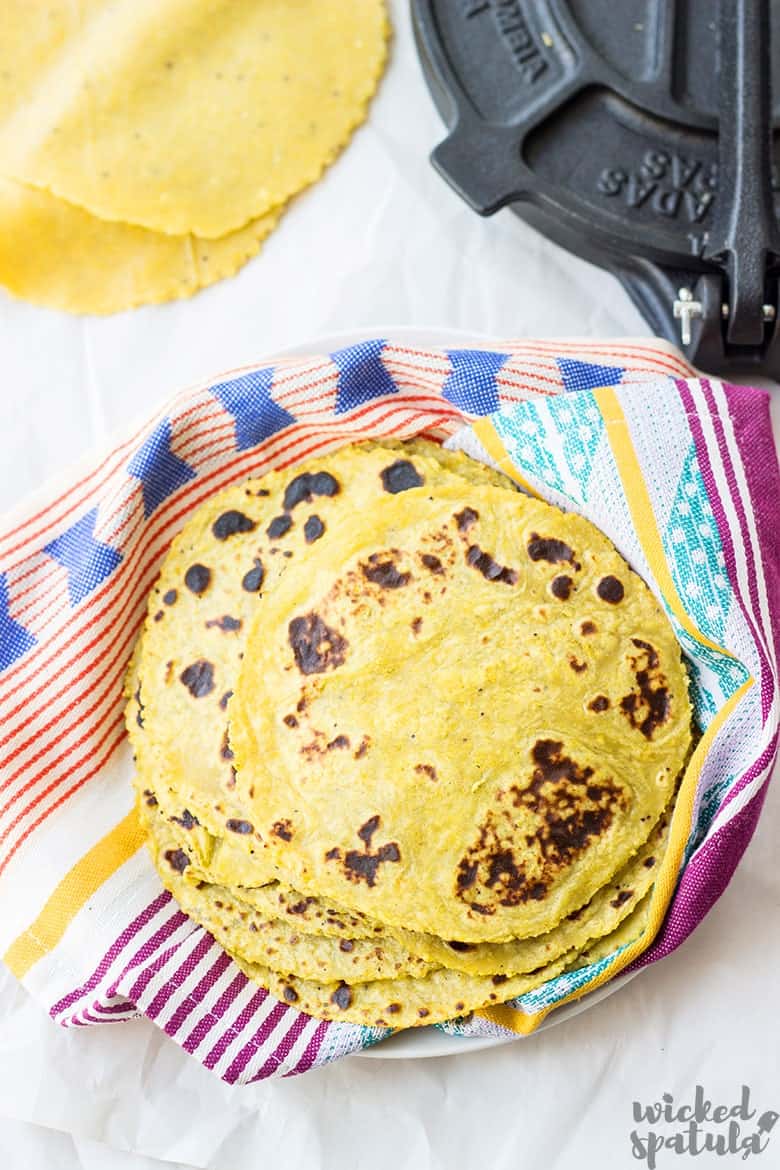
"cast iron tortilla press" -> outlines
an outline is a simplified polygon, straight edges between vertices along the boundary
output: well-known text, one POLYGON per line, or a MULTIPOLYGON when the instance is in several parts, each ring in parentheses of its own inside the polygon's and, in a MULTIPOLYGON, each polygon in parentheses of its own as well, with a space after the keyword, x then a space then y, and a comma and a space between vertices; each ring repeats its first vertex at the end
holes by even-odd
POLYGON ((683 347, 694 366, 723 375, 750 372, 780 379, 778 315, 780 152, 780 0, 410 0, 418 49, 428 85, 450 132, 431 154, 434 167, 477 212, 488 216, 506 205, 556 243, 615 272, 655 333, 683 347))

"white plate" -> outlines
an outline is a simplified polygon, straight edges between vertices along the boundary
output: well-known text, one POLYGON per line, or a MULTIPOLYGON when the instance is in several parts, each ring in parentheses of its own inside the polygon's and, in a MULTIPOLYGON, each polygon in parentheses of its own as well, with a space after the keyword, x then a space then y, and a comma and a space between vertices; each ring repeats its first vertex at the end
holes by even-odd
MULTIPOLYGON (((482 334, 471 334, 455 329, 432 329, 403 326, 377 326, 371 329, 344 332, 318 337, 304 344, 282 350, 263 360, 268 362, 289 357, 328 352, 366 340, 382 337, 407 345, 428 346, 451 346, 461 348, 486 348, 500 344, 499 340, 482 334)), ((357 1055, 369 1059, 397 1059, 445 1057, 465 1054, 503 1045, 524 1038, 520 1036, 487 1036, 464 1038, 450 1036, 433 1027, 406 1030, 357 1055)), ((618 978, 581 999, 555 1011, 542 1022, 537 1032, 558 1025, 593 1006, 624 986, 635 976, 636 972, 618 978)))

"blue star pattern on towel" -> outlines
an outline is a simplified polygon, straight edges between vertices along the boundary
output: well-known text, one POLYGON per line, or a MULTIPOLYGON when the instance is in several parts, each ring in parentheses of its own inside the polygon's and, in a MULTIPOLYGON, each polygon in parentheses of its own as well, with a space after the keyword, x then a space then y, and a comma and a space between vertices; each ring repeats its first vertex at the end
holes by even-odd
POLYGON ((509 358, 509 354, 490 351, 462 350, 447 350, 451 368, 442 390, 442 396, 462 411, 477 416, 485 416, 499 409, 499 394, 496 377, 509 358))
POLYGON ((596 389, 602 387, 620 385, 624 371, 623 367, 614 367, 559 357, 555 359, 560 371, 564 386, 566 392, 596 389))
POLYGON ((7 580, 5 574, 0 574, 0 671, 4 670, 36 644, 36 639, 25 627, 10 616, 7 580))
POLYGON ((274 401, 272 394, 274 367, 266 367, 210 388, 211 392, 234 419, 236 448, 240 451, 257 445, 295 422, 294 417, 285 409, 274 401))
POLYGON ((195 470, 171 452, 171 425, 169 419, 164 419, 153 431, 141 446, 128 465, 128 472, 142 483, 145 519, 149 517, 162 502, 176 490, 197 476, 195 470))
POLYGON ((339 371, 335 412, 338 416, 376 399, 398 393, 398 388, 381 361, 385 342, 381 339, 359 343, 334 352, 329 355, 339 371))
POLYGON ((44 552, 66 568, 68 573, 68 583, 71 605, 75 606, 88 595, 118 567, 123 557, 116 549, 95 539, 94 534, 98 511, 96 506, 72 526, 45 546, 44 552))

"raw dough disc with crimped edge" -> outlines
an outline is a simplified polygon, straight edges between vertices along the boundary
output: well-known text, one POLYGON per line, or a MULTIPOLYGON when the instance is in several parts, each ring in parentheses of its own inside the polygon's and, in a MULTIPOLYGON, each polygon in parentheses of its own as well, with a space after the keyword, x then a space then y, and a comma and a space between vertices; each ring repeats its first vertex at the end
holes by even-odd
POLYGON ((278 206, 319 178, 363 121, 386 62, 388 23, 383 0, 79 0, 4 0, 0 33, 0 172, 54 194, 104 220, 136 225, 165 234, 223 238, 278 206))
POLYGON ((103 315, 188 296, 236 272, 258 249, 279 221, 282 209, 275 209, 218 240, 204 240, 192 235, 166 235, 123 223, 107 222, 48 193, 0 176, 0 283, 14 296, 45 307, 76 313, 103 315))
POLYGON ((236 796, 283 881, 389 924, 463 942, 500 942, 543 934, 586 903, 641 847, 673 793, 691 743, 691 710, 685 669, 672 627, 655 598, 602 533, 585 519, 526 496, 462 482, 459 486, 418 487, 366 514, 304 564, 293 561, 252 627, 230 712, 230 744, 237 775, 236 796))
POLYGON ((263 609, 291 564, 308 562, 316 549, 327 546, 367 511, 379 518, 411 484, 435 491, 448 485, 504 484, 506 496, 517 494, 507 478, 465 456, 424 440, 392 442, 351 445, 287 470, 276 471, 217 493, 194 513, 172 544, 151 595, 142 639, 127 684, 127 729, 137 761, 137 789, 153 788, 158 802, 173 815, 192 815, 216 838, 229 837, 247 856, 255 885, 276 875, 272 865, 261 860, 253 830, 233 798, 234 776, 228 738, 229 706, 252 617, 263 609))

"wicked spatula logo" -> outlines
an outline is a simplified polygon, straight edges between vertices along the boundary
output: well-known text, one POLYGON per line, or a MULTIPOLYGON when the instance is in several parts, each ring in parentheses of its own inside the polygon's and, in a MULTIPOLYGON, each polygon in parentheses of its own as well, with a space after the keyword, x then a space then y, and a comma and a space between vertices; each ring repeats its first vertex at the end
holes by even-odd
POLYGON ((780 1116, 774 1109, 759 1109, 753 1106, 750 1087, 743 1085, 737 1099, 723 1103, 708 1100, 702 1086, 697 1085, 692 1099, 679 1101, 670 1093, 663 1093, 660 1100, 647 1104, 633 1101, 633 1119, 635 1126, 630 1135, 632 1153, 635 1159, 646 1164, 650 1170, 668 1163, 671 1156, 688 1154, 694 1156, 708 1152, 733 1159, 738 1156, 745 1160, 764 1151, 770 1142, 772 1131, 780 1116))

